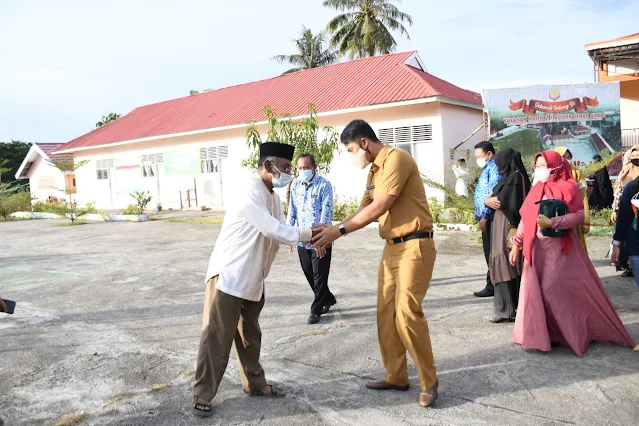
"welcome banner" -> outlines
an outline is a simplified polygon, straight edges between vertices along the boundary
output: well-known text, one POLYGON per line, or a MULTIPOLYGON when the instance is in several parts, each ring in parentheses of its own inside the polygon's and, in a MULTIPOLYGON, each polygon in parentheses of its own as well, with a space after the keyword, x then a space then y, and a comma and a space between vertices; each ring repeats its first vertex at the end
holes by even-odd
MULTIPOLYGON (((579 163, 590 163, 595 155, 613 154, 621 149, 620 104, 620 90, 618 82, 588 84, 550 86, 546 85, 488 90, 484 90, 482 94, 485 108, 488 114, 490 140, 500 147, 510 147, 519 151, 526 156, 565 145, 573 154, 573 161, 579 163)), ((618 170, 610 170, 613 175, 618 170)))

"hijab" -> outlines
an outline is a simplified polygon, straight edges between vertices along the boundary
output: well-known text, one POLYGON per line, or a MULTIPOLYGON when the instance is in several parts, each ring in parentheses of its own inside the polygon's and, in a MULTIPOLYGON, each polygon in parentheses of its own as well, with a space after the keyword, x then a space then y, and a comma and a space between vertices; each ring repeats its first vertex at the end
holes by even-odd
MULTIPOLYGON (((580 182, 584 180, 584 177, 582 172, 576 168, 569 162, 573 179, 579 184, 580 182)), ((558 153, 560 156, 564 157, 565 153, 569 151, 567 147, 563 146, 559 146, 554 149, 554 152, 558 153)), ((568 161, 570 160, 565 160, 568 161)))
MULTIPOLYGON (((614 199, 613 188, 610 179, 607 167, 604 166, 593 174, 592 178, 594 182, 593 188, 589 198, 589 204, 591 209, 596 210, 611 208, 614 199)), ((600 163, 602 161, 601 156, 592 159, 600 163)))
POLYGON ((631 162, 630 157, 633 151, 639 151, 639 145, 633 145, 629 150, 624 153, 623 162, 623 167, 619 175, 618 181, 624 186, 633 180, 639 177, 639 167, 634 166, 631 162))
MULTIPOLYGON (((572 178, 570 164, 559 153, 552 151, 546 151, 535 155, 535 164, 540 156, 544 158, 549 169, 554 169, 548 181, 536 183, 530 191, 523 204, 520 213, 524 226, 523 255, 532 264, 532 247, 538 231, 537 220, 539 213, 539 207, 536 203, 542 200, 544 196, 550 199, 557 199, 563 201, 567 206, 568 213, 574 213, 585 208, 576 181, 572 178)), ((561 240, 562 253, 567 254, 572 247, 573 241, 570 233, 565 233, 561 240)))
POLYGON ((495 163, 502 178, 493 189, 493 196, 497 197, 501 204, 501 209, 511 225, 517 227, 521 219, 519 212, 524 202, 525 196, 530 190, 531 184, 527 173, 519 152, 508 147, 497 152, 495 160, 495 163))

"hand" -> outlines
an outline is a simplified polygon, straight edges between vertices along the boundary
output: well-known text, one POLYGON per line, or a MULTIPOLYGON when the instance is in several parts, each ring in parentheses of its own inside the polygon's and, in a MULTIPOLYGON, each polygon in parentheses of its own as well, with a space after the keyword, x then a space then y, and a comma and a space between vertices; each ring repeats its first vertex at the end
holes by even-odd
POLYGON ((293 249, 293 247, 291 246, 287 246, 287 248, 289 255, 292 255, 293 249))
POLYGON ((613 224, 617 222, 617 213, 618 212, 614 211, 611 216, 611 221, 613 224))
MULTIPOLYGON (((341 236, 341 234, 338 226, 328 226, 320 228, 313 228, 314 234, 317 229, 317 233, 313 237, 312 242, 316 249, 324 249, 341 236)), ((320 251, 316 254, 320 257, 320 251)))
POLYGON ((513 245, 509 255, 509 261, 512 267, 516 266, 519 254, 519 248, 515 245, 513 245))
POLYGON ((613 265, 616 265, 619 259, 620 251, 620 246, 618 245, 613 245, 610 262, 612 266, 613 265))
POLYGON ((487 225, 488 220, 484 218, 480 220, 479 225, 481 232, 485 232, 487 225))
POLYGON ((489 197, 485 202, 485 206, 491 209, 496 210, 500 209, 501 208, 501 204, 498 198, 496 197, 489 197))
POLYGON ((583 228, 585 234, 588 234, 590 230, 590 225, 584 225, 583 228))
POLYGON ((320 259, 325 257, 326 253, 326 248, 321 247, 317 247, 315 248, 317 257, 320 258, 320 259))
POLYGON ((543 229, 542 230, 551 228, 552 226, 552 220, 549 218, 545 216, 540 214, 539 216, 538 214, 537 222, 539 229, 543 229))

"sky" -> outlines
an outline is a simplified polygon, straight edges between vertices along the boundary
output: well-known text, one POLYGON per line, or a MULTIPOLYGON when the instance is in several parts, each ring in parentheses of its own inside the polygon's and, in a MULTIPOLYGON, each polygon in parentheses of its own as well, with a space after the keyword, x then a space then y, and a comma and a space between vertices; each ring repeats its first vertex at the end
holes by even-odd
MULTIPOLYGON (((105 2, 78 0, 0 0, 0 141, 67 142, 93 129, 101 116, 113 111, 124 115, 139 106, 187 95, 190 89, 220 88, 279 75, 288 68, 271 60, 274 55, 294 53, 293 40, 299 36, 303 24, 315 32, 322 30, 337 11, 323 7, 321 0, 179 0, 112 0, 105 2)), ((430 73, 461 87, 472 90, 540 84, 565 84, 593 82, 593 67, 583 44, 615 38, 638 32, 639 1, 603 0, 403 0, 396 5, 413 17, 413 25, 408 28, 410 41, 397 34, 397 52, 417 50, 430 73)))

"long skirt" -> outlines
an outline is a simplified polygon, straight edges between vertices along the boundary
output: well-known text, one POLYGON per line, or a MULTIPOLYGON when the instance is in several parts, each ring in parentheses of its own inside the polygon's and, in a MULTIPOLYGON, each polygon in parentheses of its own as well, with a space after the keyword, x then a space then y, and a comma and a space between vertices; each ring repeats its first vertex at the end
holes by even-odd
POLYGON ((509 254, 510 250, 507 245, 509 224, 509 221, 501 210, 497 210, 494 216, 492 228, 490 263, 489 269, 492 281, 494 285, 494 319, 515 319, 518 300, 520 279, 523 266, 522 255, 516 267, 511 266, 509 262, 509 254))

